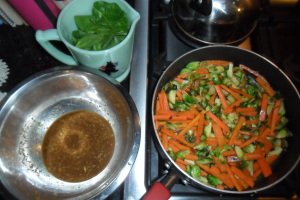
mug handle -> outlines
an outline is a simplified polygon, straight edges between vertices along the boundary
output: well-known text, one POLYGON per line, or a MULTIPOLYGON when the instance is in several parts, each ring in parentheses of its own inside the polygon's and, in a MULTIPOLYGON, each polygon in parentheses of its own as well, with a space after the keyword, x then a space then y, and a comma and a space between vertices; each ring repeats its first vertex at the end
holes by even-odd
POLYGON ((77 65, 77 63, 73 57, 64 53, 58 49, 53 45, 52 45, 50 41, 61 41, 61 40, 56 29, 50 29, 48 30, 42 31, 40 30, 36 31, 35 37, 38 43, 51 55, 58 60, 65 64, 70 65, 77 65))

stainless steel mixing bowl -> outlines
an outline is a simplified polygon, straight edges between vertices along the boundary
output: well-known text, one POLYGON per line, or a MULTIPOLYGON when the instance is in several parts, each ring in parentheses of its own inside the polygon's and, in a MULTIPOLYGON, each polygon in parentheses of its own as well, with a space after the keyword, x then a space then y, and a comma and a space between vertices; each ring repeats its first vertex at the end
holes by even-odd
POLYGON ((132 167, 138 151, 140 139, 140 127, 138 114, 135 105, 130 96, 121 85, 114 81, 84 70, 68 67, 58 67, 37 74, 31 77, 22 83, 1 102, 0 109, 0 177, 1 181, 8 190, 15 196, 20 199, 88 199, 96 196, 103 199, 113 192, 124 180, 132 167), (56 119, 65 114, 75 110, 90 110, 96 112, 107 119, 113 128, 115 139, 115 146, 113 155, 109 163, 103 171, 94 177, 86 181, 74 183, 67 182, 57 179, 47 171, 42 159, 41 148, 44 136, 48 128, 56 119))

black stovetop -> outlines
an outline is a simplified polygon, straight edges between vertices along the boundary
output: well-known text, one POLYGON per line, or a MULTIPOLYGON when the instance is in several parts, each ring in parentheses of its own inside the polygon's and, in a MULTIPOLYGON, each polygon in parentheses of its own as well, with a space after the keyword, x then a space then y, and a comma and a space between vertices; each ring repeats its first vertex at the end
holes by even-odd
MULTIPOLYGON (((252 51, 258 53, 272 61, 287 73, 296 86, 300 89, 300 2, 297 6, 289 8, 276 8, 269 6, 265 6, 259 19, 258 25, 250 37, 252 51)), ((185 43, 181 38, 174 34, 172 28, 168 19, 170 15, 167 1, 152 1, 151 8, 152 12, 150 18, 150 50, 149 71, 150 83, 149 98, 152 95, 155 85, 165 68, 176 58, 190 50, 197 47, 185 43)), ((257 194, 243 195, 222 195, 205 191, 179 182, 174 185, 171 189, 172 199, 256 199, 259 197, 272 197, 285 199, 296 198, 300 196, 300 165, 294 171, 294 172, 281 182, 270 189, 264 191, 257 194)), ((165 170, 165 161, 161 159, 154 143, 150 142, 147 146, 148 149, 147 160, 149 160, 148 167, 148 175, 147 180, 148 187, 155 181, 162 176, 165 170)), ((149 141, 151 139, 149 135, 155 134, 148 130, 149 141)), ((148 129, 151 130, 151 123, 148 129)))

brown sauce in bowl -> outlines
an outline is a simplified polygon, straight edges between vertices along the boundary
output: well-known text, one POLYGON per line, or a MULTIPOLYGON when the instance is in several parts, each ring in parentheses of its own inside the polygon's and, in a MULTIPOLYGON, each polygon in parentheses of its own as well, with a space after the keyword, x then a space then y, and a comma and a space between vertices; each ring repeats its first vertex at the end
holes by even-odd
POLYGON ((64 181, 73 182, 78 182, 87 180, 95 176, 99 173, 106 167, 112 156, 114 150, 115 140, 112 128, 108 121, 103 117, 92 111, 87 111, 81 110, 68 113, 57 119, 48 129, 44 138, 42 146, 42 154, 45 166, 52 175, 64 181))

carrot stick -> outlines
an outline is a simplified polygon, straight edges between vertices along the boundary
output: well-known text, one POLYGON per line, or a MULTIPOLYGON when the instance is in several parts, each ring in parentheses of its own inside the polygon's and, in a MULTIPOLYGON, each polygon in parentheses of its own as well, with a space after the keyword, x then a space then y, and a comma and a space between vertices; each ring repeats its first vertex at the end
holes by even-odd
POLYGON ((267 157, 266 156, 266 160, 269 164, 270 165, 279 157, 276 155, 272 155, 267 157))
POLYGON ((162 120, 166 121, 170 119, 171 117, 171 115, 169 114, 155 114, 154 116, 154 120, 162 120))
POLYGON ((168 148, 172 150, 172 151, 176 153, 176 152, 180 151, 180 149, 172 143, 168 143, 168 148))
POLYGON ((233 96, 236 100, 241 99, 241 96, 236 92, 226 86, 222 84, 223 85, 220 85, 222 89, 223 89, 233 96))
POLYGON ((248 186, 253 187, 254 187, 254 182, 251 177, 245 174, 245 173, 234 166, 232 166, 230 167, 232 172, 237 175, 240 179, 244 180, 248 186))
POLYGON ((254 152, 252 153, 245 153, 243 157, 245 160, 255 160, 259 159, 263 157, 263 155, 259 153, 254 152))
POLYGON ((186 166, 187 164, 184 160, 177 158, 175 162, 176 162, 176 163, 182 170, 186 171, 186 166))
POLYGON ((200 117, 200 114, 198 114, 185 128, 178 133, 178 136, 184 136, 184 135, 187 131, 191 129, 191 127, 195 125, 198 121, 200 117))
POLYGON ((253 119, 251 120, 246 120, 245 123, 247 125, 257 124, 259 121, 258 119, 253 119))
POLYGON ((225 67, 229 66, 230 62, 225 60, 206 60, 205 63, 206 61, 207 65, 216 65, 225 67))
POLYGON ((225 164, 221 163, 221 161, 216 157, 214 157, 214 161, 216 165, 219 169, 220 171, 224 173, 225 171, 226 173, 226 169, 225 164))
POLYGON ((201 112, 200 115, 198 122, 198 125, 196 135, 196 143, 199 143, 200 141, 201 136, 202 136, 204 125, 205 120, 204 117, 204 112, 201 112))
POLYGON ((275 101, 275 105, 273 110, 271 122, 271 126, 270 129, 271 135, 274 135, 274 132, 277 124, 280 118, 279 113, 280 108, 281 104, 281 99, 280 101, 279 99, 275 101))
POLYGON ((229 175, 230 179, 234 185, 235 187, 238 191, 242 191, 243 189, 241 185, 234 176, 233 173, 228 165, 226 165, 226 169, 229 175))
POLYGON ((165 128, 164 128, 160 130, 162 131, 161 132, 168 135, 170 137, 174 139, 179 141, 180 142, 186 145, 187 146, 192 148, 193 146, 194 145, 190 143, 185 140, 184 138, 180 137, 175 133, 165 128))
POLYGON ((222 147, 227 143, 224 136, 222 131, 221 129, 217 124, 213 123, 212 128, 213 126, 213 130, 217 139, 218 144, 221 148, 222 147))
POLYGON ((201 67, 203 68, 198 68, 196 71, 196 73, 201 74, 209 74, 209 72, 207 68, 205 68, 201 67))
POLYGON ((243 96, 248 98, 252 98, 252 96, 240 89, 232 88, 234 87, 229 87, 230 89, 237 93, 242 95, 243 96))
POLYGON ((161 105, 161 109, 164 110, 168 111, 170 110, 169 108, 167 96, 164 90, 160 90, 162 91, 158 94, 159 101, 162 103, 160 103, 161 105))
POLYGON ((216 138, 212 137, 208 137, 208 139, 207 137, 205 143, 210 146, 214 148, 215 147, 218 145, 218 142, 216 138))
POLYGON ((210 111, 207 112, 208 117, 210 117, 210 119, 211 119, 221 127, 224 131, 224 132, 228 132, 229 130, 229 128, 226 123, 225 123, 221 120, 215 115, 210 111))
POLYGON ((233 150, 228 150, 230 151, 226 151, 222 152, 222 155, 226 157, 229 156, 236 156, 236 152, 233 150))
POLYGON ((267 94, 265 93, 263 93, 261 103, 261 109, 259 115, 259 119, 260 121, 264 121, 266 119, 267 111, 268 100, 269 98, 267 94))
POLYGON ((256 111, 254 107, 238 107, 237 109, 236 107, 236 112, 247 113, 254 113, 252 112, 256 113, 256 111))
POLYGON ((213 95, 211 95, 209 102, 210 105, 214 105, 213 104, 217 95, 216 91, 213 95))
POLYGON ((221 101, 223 107, 225 110, 228 106, 227 100, 226 99, 222 91, 222 87, 221 89, 220 85, 215 85, 215 88, 218 95, 221 101))
POLYGON ((227 114, 231 112, 234 112, 232 111, 236 108, 235 107, 239 106, 242 102, 242 99, 239 99, 237 100, 228 106, 226 110, 225 108, 223 111, 226 115, 227 114))
POLYGON ((226 176, 226 174, 221 174, 220 170, 216 167, 214 166, 210 167, 206 165, 202 164, 196 162, 197 165, 202 169, 208 173, 218 178, 226 185, 230 188, 234 187, 233 186, 233 184, 229 181, 228 180, 226 176))
POLYGON ((231 145, 235 144, 235 142, 238 136, 239 132, 239 130, 240 130, 242 126, 245 121, 245 119, 242 115, 239 119, 237 124, 232 133, 231 137, 229 141, 229 145, 231 145))
POLYGON ((191 148, 185 145, 181 144, 175 140, 169 140, 169 143, 171 143, 175 146, 181 150, 191 150, 191 148))
POLYGON ((240 145, 238 145, 242 148, 245 147, 254 142, 258 139, 258 136, 253 136, 253 137, 249 139, 240 145))
POLYGON ((270 166, 264 157, 261 158, 257 160, 258 164, 259 165, 262 172, 265 178, 266 177, 267 177, 271 175, 272 174, 272 170, 270 166))
POLYGON ((198 160, 198 156, 194 154, 188 154, 184 156, 186 157, 185 158, 189 160, 196 161, 194 160, 198 160))
POLYGON ((176 161, 176 163, 180 163, 184 165, 188 165, 187 164, 183 159, 177 158, 176 161))
POLYGON ((248 187, 248 186, 243 179, 242 179, 235 175, 236 179, 236 180, 240 186, 241 188, 242 186, 242 190, 249 188, 248 187))
POLYGON ((257 77, 256 78, 257 83, 264 89, 264 91, 270 96, 274 96, 275 94, 275 92, 268 82, 265 80, 266 79, 260 76, 259 76, 257 77))
POLYGON ((162 139, 161 137, 162 144, 165 150, 168 150, 169 147, 168 142, 168 136, 166 134, 162 134, 162 139))

